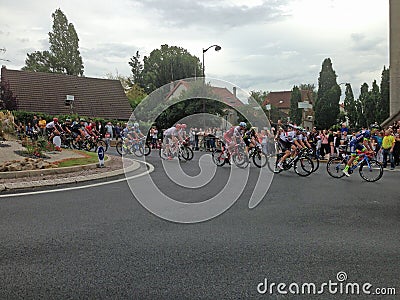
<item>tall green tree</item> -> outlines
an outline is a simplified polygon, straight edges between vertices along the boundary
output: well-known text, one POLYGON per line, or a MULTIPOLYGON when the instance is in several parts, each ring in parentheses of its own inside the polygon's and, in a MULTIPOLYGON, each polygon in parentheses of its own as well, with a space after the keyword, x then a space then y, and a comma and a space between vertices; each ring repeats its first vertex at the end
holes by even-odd
POLYGON ((319 77, 318 81, 318 85, 317 100, 315 106, 315 117, 316 125, 320 128, 329 128, 334 125, 338 122, 339 108, 339 104, 341 92, 340 88, 336 81, 337 76, 334 70, 333 71, 332 63, 330 58, 326 58, 323 62, 321 71, 319 77))
POLYGON ((301 102, 301 94, 299 88, 300 87, 294 86, 291 92, 290 105, 290 109, 289 114, 291 122, 300 125, 302 121, 302 109, 298 108, 298 103, 301 102))
POLYGON ((357 108, 358 120, 357 125, 360 127, 366 127, 368 123, 368 121, 365 115, 366 111, 366 106, 368 105, 369 91, 369 87, 367 83, 363 83, 360 90, 360 94, 358 99, 357 108))
POLYGON ((377 113, 377 120, 379 124, 380 124, 389 117, 390 113, 390 95, 389 68, 384 67, 384 68, 382 72, 380 88, 381 92, 381 96, 379 106, 378 104, 379 109, 377 113))
POLYGON ((346 83, 345 96, 344 103, 344 107, 348 120, 349 124, 348 124, 350 128, 356 128, 357 124, 358 117, 357 110, 357 104, 354 98, 354 96, 351 85, 350 83, 346 83))
POLYGON ((148 94, 160 87, 171 82, 181 79, 188 78, 201 74, 201 64, 199 58, 190 54, 186 49, 175 46, 170 46, 166 45, 161 45, 160 49, 156 49, 151 52, 149 56, 144 56, 143 61, 143 69, 140 73, 140 77, 142 80, 141 85, 148 94))
POLYGON ((380 103, 381 96, 380 94, 379 87, 377 84, 376 80, 374 80, 372 86, 371 90, 369 91, 368 96, 366 100, 364 110, 364 114, 366 119, 367 125, 370 125, 376 122, 377 122, 378 113, 380 109, 379 105, 380 103))
POLYGON ((82 58, 79 49, 79 39, 73 24, 68 22, 67 18, 63 12, 58 8, 52 15, 53 21, 52 32, 49 32, 49 37, 50 51, 36 51, 27 55, 27 59, 25 61, 25 66, 22 70, 27 70, 39 72, 50 72, 61 73, 71 75, 82 76, 84 72, 84 68, 82 58))
POLYGON ((140 55, 138 50, 135 55, 131 58, 129 63, 128 63, 131 67, 131 73, 132 82, 140 86, 143 86, 143 73, 142 75, 143 68, 143 64, 140 59, 140 55))

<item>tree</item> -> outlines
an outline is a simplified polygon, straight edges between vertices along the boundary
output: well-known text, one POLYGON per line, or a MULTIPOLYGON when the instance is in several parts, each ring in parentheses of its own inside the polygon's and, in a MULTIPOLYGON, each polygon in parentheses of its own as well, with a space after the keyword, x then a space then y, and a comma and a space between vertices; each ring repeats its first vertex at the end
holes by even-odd
POLYGON ((131 66, 132 78, 133 83, 138 85, 143 86, 143 75, 142 77, 143 66, 142 62, 140 60, 140 56, 139 51, 137 51, 135 56, 133 56, 128 64, 131 66))
POLYGON ((296 86, 294 86, 291 93, 290 104, 290 109, 289 114, 291 122, 300 125, 302 121, 302 109, 298 108, 298 103, 301 102, 301 94, 299 88, 296 86))
POLYGON ((382 72, 380 88, 381 92, 381 96, 379 105, 377 106, 379 107, 377 119, 378 123, 380 124, 389 117, 390 113, 390 96, 389 67, 387 70, 385 66, 382 72))
POLYGON ((341 93, 340 88, 336 81, 337 76, 335 72, 332 67, 332 63, 329 57, 324 60, 318 81, 319 83, 318 87, 317 98, 315 106, 315 117, 316 125, 320 128, 329 128, 337 123, 338 120, 340 95, 341 93))
POLYGON ((79 45, 79 39, 73 24, 68 22, 67 18, 61 10, 57 9, 52 15, 53 21, 53 31, 49 33, 49 37, 50 51, 36 51, 30 54, 27 54, 27 58, 25 61, 25 66, 22 70, 28 70, 38 72, 50 72, 61 73, 71 75, 82 76, 84 71, 82 57, 80 56, 79 45))
POLYGON ((346 83, 345 97, 344 102, 344 107, 348 120, 349 124, 348 124, 350 128, 356 128, 357 124, 358 117, 357 110, 357 104, 354 98, 354 96, 351 85, 348 83, 346 83))
POLYGON ((366 119, 367 125, 370 125, 376 122, 377 120, 378 113, 380 109, 379 105, 381 96, 380 94, 379 87, 377 84, 376 80, 374 80, 372 86, 371 90, 369 92, 365 102, 364 113, 366 119))
POLYGON ((49 51, 35 51, 35 52, 28 54, 27 55, 27 60, 26 58, 25 63, 26 65, 21 69, 23 70, 27 70, 39 72, 54 72, 54 67, 53 69, 54 63, 53 64, 54 58, 49 51))
POLYGON ((13 93, 10 88, 9 82, 4 81, 6 80, 1 80, 0 85, 0 109, 4 109, 12 111, 12 110, 16 110, 18 106, 17 103, 17 99, 15 95, 13 93))
MULTIPOLYGON (((225 108, 229 107, 220 101, 212 100, 220 98, 216 95, 215 95, 210 84, 206 84, 201 80, 197 80, 191 83, 188 89, 181 92, 178 99, 170 99, 168 103, 169 107, 163 111, 156 121, 157 126, 160 128, 167 128, 187 116, 205 112, 214 115, 222 115, 225 108), (203 102, 205 105, 205 111, 203 109, 203 102)), ((210 126, 210 124, 202 124, 205 125, 210 126)), ((215 126, 218 124, 212 124, 215 126)))
MULTIPOLYGON (((199 58, 190 54, 186 49, 175 46, 169 46, 165 44, 158 49, 153 50, 148 57, 146 55, 143 60, 143 70, 138 74, 134 74, 141 80, 140 85, 149 95, 151 92, 164 85, 177 80, 193 77, 197 74, 201 74, 201 64, 199 58)), ((133 67, 135 72, 141 67, 136 62, 136 57, 133 57, 133 61, 129 64, 133 67)))
POLYGON ((369 87, 367 83, 363 83, 360 90, 360 94, 358 99, 357 108, 358 119, 357 124, 360 127, 366 127, 368 122, 366 116, 365 117, 366 107, 366 103, 368 103, 369 91, 369 87))

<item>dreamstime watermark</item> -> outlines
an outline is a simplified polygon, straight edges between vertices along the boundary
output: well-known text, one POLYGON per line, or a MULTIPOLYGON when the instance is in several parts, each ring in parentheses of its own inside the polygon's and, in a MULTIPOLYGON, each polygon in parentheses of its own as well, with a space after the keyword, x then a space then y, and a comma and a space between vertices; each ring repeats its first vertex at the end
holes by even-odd
MULTIPOLYGON (((139 104, 133 113, 129 121, 130 124, 139 123, 141 131, 146 134, 158 118, 163 118, 166 111, 172 107, 183 110, 189 105, 202 103, 204 110, 206 98, 209 106, 219 102, 231 107, 225 110, 225 114, 221 116, 203 113, 187 116, 175 123, 186 123, 188 127, 199 127, 204 129, 211 127, 222 127, 222 132, 229 128, 228 115, 234 115, 237 111, 249 121, 248 125, 256 127, 260 130, 270 126, 269 120, 260 105, 253 99, 249 93, 228 82, 210 78, 190 78, 170 83, 154 91, 139 104), (225 96, 229 90, 231 93, 225 96)), ((215 195, 206 197, 199 202, 191 203, 179 201, 162 191, 150 174, 128 181, 129 186, 136 199, 149 211, 159 217, 173 222, 184 223, 195 223, 209 220, 223 213, 233 205, 243 192, 250 178, 249 168, 239 168, 232 164, 228 178, 223 188, 215 195)), ((190 176, 183 171, 178 161, 162 161, 162 165, 165 175, 170 181, 171 185, 186 189, 184 193, 196 193, 197 189, 205 188, 215 177, 217 167, 213 162, 211 156, 206 154, 199 159, 200 173, 195 176, 190 176)), ((256 207, 263 199, 271 185, 273 174, 268 168, 260 168, 256 179, 252 177, 253 190, 248 205, 250 209, 256 207)), ((129 165, 130 156, 123 156, 124 167, 129 165)), ((141 160, 147 159, 144 155, 141 160)))
POLYGON ((320 295, 324 294, 341 295, 396 295, 396 289, 393 287, 375 287, 369 282, 360 283, 347 281, 348 279, 347 273, 341 271, 336 274, 336 280, 330 280, 319 284, 311 282, 297 283, 298 282, 286 283, 282 282, 278 283, 272 282, 266 278, 257 285, 257 292, 260 294, 266 294, 271 295, 275 294, 284 295, 290 294, 295 295, 320 295))

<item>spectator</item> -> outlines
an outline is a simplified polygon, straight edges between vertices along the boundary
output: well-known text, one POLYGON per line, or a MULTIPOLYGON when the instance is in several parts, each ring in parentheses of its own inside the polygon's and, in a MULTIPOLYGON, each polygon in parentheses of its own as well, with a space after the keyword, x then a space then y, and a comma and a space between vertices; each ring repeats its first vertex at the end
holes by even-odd
POLYGON ((116 140, 118 140, 118 139, 123 137, 121 135, 122 129, 120 125, 120 123, 117 123, 115 127, 114 128, 116 140))
POLYGON ((347 134, 349 130, 346 124, 347 123, 343 123, 342 122, 341 127, 340 131, 342 135, 344 133, 342 132, 347 132, 347 134))
POLYGON ((28 123, 25 127, 25 132, 26 136, 30 137, 32 140, 34 137, 33 138, 34 134, 34 129, 30 122, 28 122, 28 123))
POLYGON ((385 135, 382 141, 383 161, 383 167, 386 168, 387 166, 387 159, 389 155, 389 158, 391 166, 391 170, 393 170, 395 166, 394 160, 393 153, 395 142, 395 137, 391 134, 390 130, 385 131, 385 135))
POLYGON ((46 120, 41 117, 39 117, 38 125, 39 127, 40 134, 41 136, 45 136, 46 132, 45 133, 46 129, 46 124, 47 124, 46 120))
MULTIPOLYGON (((393 152, 395 166, 399 166, 400 162, 400 127, 399 127, 394 134, 395 140, 395 144, 393 152)), ((399 125, 400 125, 400 120, 399 123, 398 121, 399 125)))
POLYGON ((325 159, 325 156, 330 153, 330 147, 328 137, 329 139, 329 132, 328 134, 327 130, 324 130, 320 133, 321 143, 321 155, 322 159, 325 159))
POLYGON ((104 136, 108 145, 109 147, 110 145, 110 140, 114 139, 113 138, 113 127, 111 122, 109 122, 105 125, 104 129, 105 127, 105 132, 104 136))
POLYGON ((157 148, 158 132, 158 130, 156 126, 153 126, 150 131, 150 133, 152 144, 152 148, 155 149, 157 148))
POLYGON ((39 131, 38 122, 39 121, 37 116, 35 115, 34 115, 31 123, 33 128, 35 131, 39 131))

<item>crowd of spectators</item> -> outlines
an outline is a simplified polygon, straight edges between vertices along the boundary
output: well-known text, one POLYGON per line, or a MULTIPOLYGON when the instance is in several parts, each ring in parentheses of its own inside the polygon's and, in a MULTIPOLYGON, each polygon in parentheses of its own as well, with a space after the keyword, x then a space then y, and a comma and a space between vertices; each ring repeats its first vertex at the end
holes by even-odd
MULTIPOLYGON (((384 168, 386 168, 390 162, 390 168, 393 169, 400 164, 400 120, 385 128, 381 128, 378 124, 373 124, 368 128, 362 128, 365 130, 371 130, 371 141, 372 147, 375 152, 377 160, 383 163, 384 168)), ((309 142, 315 149, 316 156, 320 159, 327 159, 330 157, 339 155, 341 151, 347 151, 351 139, 356 135, 358 131, 350 130, 344 122, 339 130, 327 129, 319 130, 315 127, 312 129, 307 128, 307 134, 309 142)), ((277 125, 276 123, 273 127, 283 126, 280 120, 277 125)))

